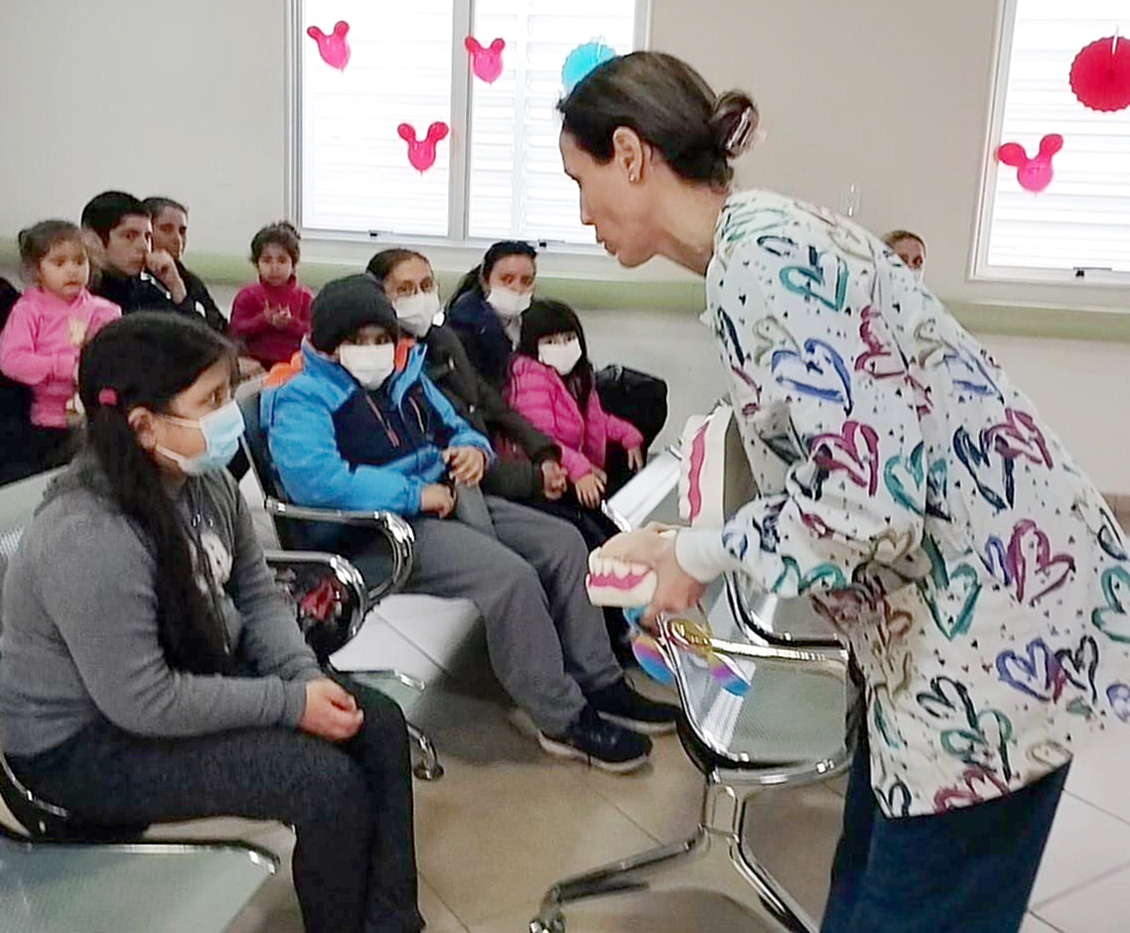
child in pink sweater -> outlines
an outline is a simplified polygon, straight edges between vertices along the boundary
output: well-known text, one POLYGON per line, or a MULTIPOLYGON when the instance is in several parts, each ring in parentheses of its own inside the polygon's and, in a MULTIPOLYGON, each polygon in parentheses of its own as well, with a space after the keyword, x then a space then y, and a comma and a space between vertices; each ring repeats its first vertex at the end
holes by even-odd
POLYGON ((77 365, 82 344, 108 322, 120 316, 120 308, 112 302, 92 295, 87 288, 90 268, 80 229, 67 221, 48 220, 19 232, 19 245, 24 277, 31 284, 14 306, 0 337, 0 369, 6 376, 31 387, 32 460, 44 470, 59 465, 67 459, 77 414, 69 407, 75 394, 77 365))
POLYGON ((506 397, 510 405, 561 446, 562 463, 575 490, 577 500, 588 509, 596 509, 607 492, 606 453, 609 442, 621 445, 628 453, 629 466, 635 471, 643 465, 642 432, 625 420, 605 412, 599 398, 581 324, 575 312, 563 303, 547 300, 536 300, 523 317, 519 346, 511 362, 506 397))

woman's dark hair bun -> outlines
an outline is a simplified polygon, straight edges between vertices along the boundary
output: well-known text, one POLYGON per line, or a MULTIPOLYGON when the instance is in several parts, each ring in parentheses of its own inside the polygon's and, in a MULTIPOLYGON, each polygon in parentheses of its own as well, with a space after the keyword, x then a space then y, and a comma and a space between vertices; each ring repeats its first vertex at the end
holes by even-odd
POLYGON ((729 159, 734 159, 750 149, 755 141, 760 119, 758 107, 751 97, 741 91, 730 91, 722 94, 715 101, 710 119, 710 124, 720 151, 729 159))

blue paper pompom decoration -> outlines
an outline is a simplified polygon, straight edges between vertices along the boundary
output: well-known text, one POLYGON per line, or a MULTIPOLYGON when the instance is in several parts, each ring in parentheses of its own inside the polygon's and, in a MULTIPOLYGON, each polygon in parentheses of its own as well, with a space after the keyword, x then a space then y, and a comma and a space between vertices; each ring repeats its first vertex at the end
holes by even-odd
POLYGON ((582 44, 573 49, 566 58, 562 68, 562 79, 567 94, 594 69, 604 62, 616 57, 617 53, 613 48, 598 40, 594 40, 582 44))

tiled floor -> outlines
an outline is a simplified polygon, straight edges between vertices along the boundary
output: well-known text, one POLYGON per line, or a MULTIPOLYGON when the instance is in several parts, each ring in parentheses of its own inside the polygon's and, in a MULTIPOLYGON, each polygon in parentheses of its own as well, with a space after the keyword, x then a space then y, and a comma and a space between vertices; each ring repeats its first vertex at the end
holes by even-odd
MULTIPOLYGON (((546 757, 515 723, 492 684, 474 683, 448 681, 433 688, 414 718, 427 726, 440 748, 447 774, 439 783, 416 783, 418 856, 422 879, 421 906, 432 933, 523 933, 544 892, 553 881, 688 835, 694 829, 702 784, 674 736, 658 739, 653 764, 635 776, 616 777, 546 757)), ((1130 892, 1130 807, 1125 803, 1123 767, 1130 767, 1130 749, 1112 744, 1089 751, 1076 760, 1035 889, 1023 933, 1125 933, 1130 892)), ((754 914, 752 890, 741 880, 717 845, 710 854, 658 875, 652 891, 597 899, 566 911, 570 933, 686 933, 690 931, 738 933, 768 930, 754 914)), ((844 779, 821 786, 764 793, 747 819, 746 844, 814 917, 820 917, 841 813, 844 779)), ((263 887, 231 933, 299 933, 301 927, 286 868, 263 887)), ((291 843, 289 831, 273 825, 243 823, 241 836, 288 856, 291 843)), ((216 826, 194 824, 195 833, 216 835, 216 826)))

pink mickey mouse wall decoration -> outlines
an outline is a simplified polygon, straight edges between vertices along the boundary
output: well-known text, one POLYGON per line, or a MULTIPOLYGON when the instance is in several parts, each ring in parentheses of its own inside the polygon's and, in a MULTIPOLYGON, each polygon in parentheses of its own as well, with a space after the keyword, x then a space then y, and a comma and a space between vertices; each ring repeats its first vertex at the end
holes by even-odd
POLYGON ((1075 95, 1087 108, 1102 112, 1116 112, 1130 107, 1130 40, 1116 35, 1099 39, 1085 46, 1074 58, 1070 72, 1070 84, 1075 95))
POLYGON ((321 58, 332 67, 343 71, 350 60, 351 54, 350 46, 346 37, 350 28, 349 23, 343 20, 336 23, 331 34, 327 35, 318 26, 310 26, 307 30, 307 35, 314 39, 317 43, 321 58))
POLYGON ((1048 134, 1041 139, 1038 152, 1035 156, 1029 158, 1023 146, 1017 143, 1005 143, 997 149, 997 158, 1001 163, 1017 169, 1018 184, 1026 190, 1035 193, 1043 192, 1050 184, 1054 176, 1052 158, 1063 148, 1064 140, 1060 134, 1048 134))
POLYGON ((405 123, 400 124, 398 128, 398 135, 408 143, 408 160, 411 165, 422 174, 433 166, 437 157, 437 144, 448 136, 450 130, 448 125, 443 122, 434 122, 429 126, 426 136, 419 140, 415 129, 411 124, 405 123))
POLYGON ((488 47, 484 47, 474 36, 468 36, 464 41, 465 48, 471 55, 472 70, 476 76, 488 84, 492 83, 500 77, 504 68, 502 54, 506 44, 502 38, 495 38, 488 47))

